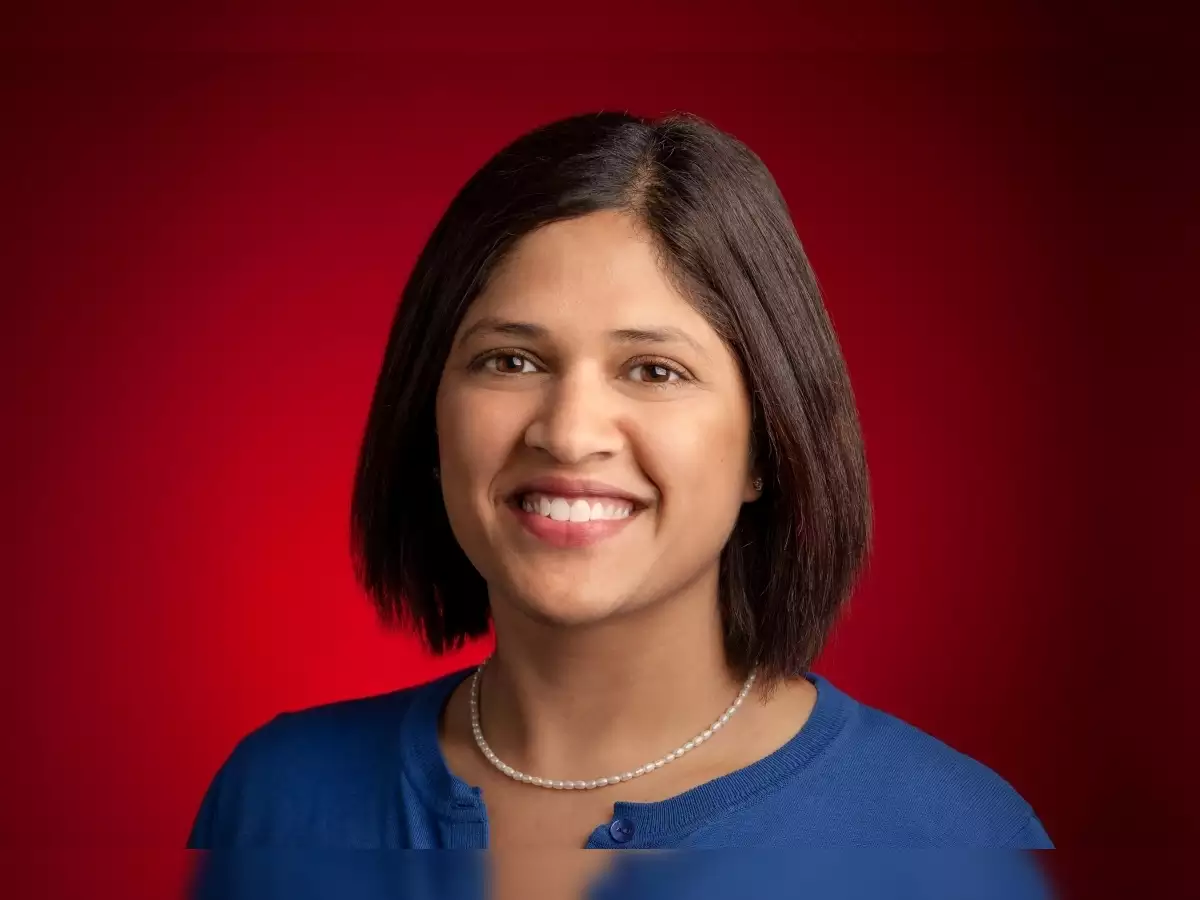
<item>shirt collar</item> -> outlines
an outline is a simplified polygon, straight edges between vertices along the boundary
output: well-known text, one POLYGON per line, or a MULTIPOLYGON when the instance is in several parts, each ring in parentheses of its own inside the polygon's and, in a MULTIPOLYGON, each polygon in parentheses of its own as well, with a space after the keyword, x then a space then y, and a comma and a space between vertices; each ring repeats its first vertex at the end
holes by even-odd
MULTIPOLYGON (((843 728, 854 704, 849 697, 823 676, 810 672, 805 676, 818 692, 812 712, 798 731, 785 745, 754 763, 662 801, 648 802, 615 801, 613 819, 628 818, 637 824, 637 845, 652 845, 667 835, 690 831, 719 814, 776 785, 798 771, 813 764, 843 728)), ((405 774, 428 810, 447 823, 478 822, 486 819, 481 790, 450 772, 438 740, 438 723, 443 709, 452 691, 476 670, 473 666, 439 678, 418 691, 403 720, 401 756, 405 774)))

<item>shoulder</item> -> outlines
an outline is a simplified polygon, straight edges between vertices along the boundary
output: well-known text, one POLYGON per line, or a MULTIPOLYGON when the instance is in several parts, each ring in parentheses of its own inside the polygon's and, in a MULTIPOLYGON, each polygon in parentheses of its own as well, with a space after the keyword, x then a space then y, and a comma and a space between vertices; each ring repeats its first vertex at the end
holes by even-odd
POLYGON ((893 819, 894 833, 913 842, 939 846, 1052 846, 1031 806, 1003 776, 971 756, 952 747, 917 726, 842 693, 826 679, 820 679, 819 687, 841 694, 847 711, 846 727, 822 763, 823 774, 875 815, 893 819))
POLYGON ((728 811, 715 826, 693 836, 696 842, 719 840, 745 845, 929 848, 1041 848, 1053 846, 1029 803, 1001 776, 982 763, 898 717, 854 699, 822 676, 810 675, 819 693, 813 714, 781 755, 787 762, 786 775, 779 777, 780 766, 770 766, 763 784, 751 801, 728 811))
POLYGON ((280 713, 248 733, 237 742, 212 779, 195 818, 187 846, 194 849, 250 843, 279 837, 280 830, 320 809, 324 817, 328 811, 387 793, 378 791, 384 781, 396 779, 401 751, 418 724, 417 710, 437 703, 462 673, 454 673, 425 683, 381 694, 338 701, 280 713))

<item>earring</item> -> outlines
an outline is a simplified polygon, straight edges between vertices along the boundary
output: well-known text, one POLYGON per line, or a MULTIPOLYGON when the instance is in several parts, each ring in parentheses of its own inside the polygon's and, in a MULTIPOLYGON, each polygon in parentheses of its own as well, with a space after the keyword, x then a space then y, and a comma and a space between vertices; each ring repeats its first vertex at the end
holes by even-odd
POLYGON ((762 492, 764 484, 762 477, 757 477, 752 480, 752 487, 755 492, 762 492))

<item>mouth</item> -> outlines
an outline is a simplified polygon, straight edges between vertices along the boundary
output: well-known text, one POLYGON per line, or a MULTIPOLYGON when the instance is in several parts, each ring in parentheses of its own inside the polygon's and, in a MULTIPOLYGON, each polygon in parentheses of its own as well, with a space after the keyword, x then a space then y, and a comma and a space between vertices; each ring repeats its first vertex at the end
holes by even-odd
POLYGON ((616 535, 636 519, 649 504, 631 494, 611 486, 593 482, 574 481, 563 479, 544 479, 524 485, 508 497, 507 506, 524 530, 540 541, 559 548, 575 548, 589 546, 616 535))
POLYGON ((629 517, 634 512, 634 505, 631 501, 614 497, 592 498, 563 496, 537 492, 531 492, 514 498, 523 511, 558 522, 584 523, 595 521, 618 521, 629 517))

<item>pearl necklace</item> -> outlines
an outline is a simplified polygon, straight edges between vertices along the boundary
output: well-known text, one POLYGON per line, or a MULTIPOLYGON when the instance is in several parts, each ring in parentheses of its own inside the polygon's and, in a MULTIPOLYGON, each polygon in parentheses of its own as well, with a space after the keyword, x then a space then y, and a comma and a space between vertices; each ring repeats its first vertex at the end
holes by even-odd
POLYGON ((608 777, 591 780, 553 780, 529 775, 515 769, 501 761, 491 749, 483 737, 479 717, 479 691, 481 676, 487 661, 477 668, 472 680, 470 702, 472 728, 476 744, 490 763, 502 773, 515 780, 540 787, 561 790, 590 790, 629 781, 654 771, 674 761, 709 739, 726 724, 737 711, 748 694, 756 678, 756 669, 752 669, 740 692, 731 706, 708 728, 670 754, 631 771, 608 777))

